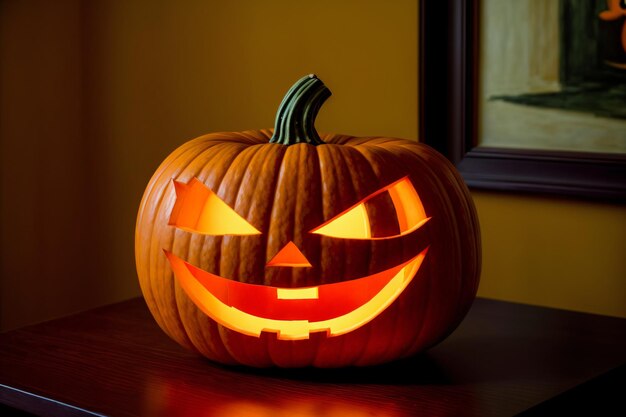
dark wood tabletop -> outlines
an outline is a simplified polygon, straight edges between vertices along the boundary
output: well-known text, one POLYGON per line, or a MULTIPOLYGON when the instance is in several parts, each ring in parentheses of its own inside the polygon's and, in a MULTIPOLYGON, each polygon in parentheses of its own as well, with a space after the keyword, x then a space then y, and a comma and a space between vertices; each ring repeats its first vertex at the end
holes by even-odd
POLYGON ((0 414, 63 416, 103 415, 112 416, 297 416, 386 417, 419 416, 501 416, 523 413, 530 415, 562 415, 563 411, 585 410, 626 416, 620 396, 626 393, 626 319, 615 318, 477 298, 467 317, 450 337, 426 353, 387 365, 370 368, 281 370, 277 369, 260 370, 220 366, 183 349, 169 339, 154 322, 141 298, 0 334, 0 414))

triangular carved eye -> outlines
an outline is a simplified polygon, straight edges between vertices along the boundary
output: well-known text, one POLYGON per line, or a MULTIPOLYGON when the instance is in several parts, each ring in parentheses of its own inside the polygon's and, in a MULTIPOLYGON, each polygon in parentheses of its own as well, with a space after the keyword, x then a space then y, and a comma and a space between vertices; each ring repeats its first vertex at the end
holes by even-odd
POLYGON ((388 239, 408 234, 419 228, 429 220, 419 197, 416 191, 408 177, 405 177, 375 192, 348 209, 311 231, 311 233, 337 238, 354 239, 388 239), (376 197, 381 196, 382 193, 387 193, 395 211, 397 224, 396 228, 397 232, 380 235, 373 235, 368 209, 368 203, 376 197))
POLYGON ((176 200, 170 216, 169 224, 186 231, 210 235, 252 235, 261 233, 236 212, 200 181, 194 177, 187 184, 174 180, 176 200))
POLYGON ((329 222, 311 232, 331 237, 359 239, 367 239, 371 238, 371 230, 365 204, 362 202, 347 211, 337 216, 329 222))

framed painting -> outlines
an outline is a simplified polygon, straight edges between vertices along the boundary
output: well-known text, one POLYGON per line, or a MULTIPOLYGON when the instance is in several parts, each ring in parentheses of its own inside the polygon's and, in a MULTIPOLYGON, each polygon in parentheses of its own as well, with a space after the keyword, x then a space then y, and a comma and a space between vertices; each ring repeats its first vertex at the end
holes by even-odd
POLYGON ((471 188, 530 192, 626 202, 626 4, 620 0, 578 0, 501 2, 497 0, 444 0, 436 2, 420 2, 420 133, 422 140, 445 154, 457 166, 471 188))

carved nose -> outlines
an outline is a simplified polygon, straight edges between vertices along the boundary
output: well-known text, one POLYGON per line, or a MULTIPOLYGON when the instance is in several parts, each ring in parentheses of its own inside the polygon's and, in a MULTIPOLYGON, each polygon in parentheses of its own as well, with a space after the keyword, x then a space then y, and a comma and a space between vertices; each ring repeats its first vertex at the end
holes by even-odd
POLYGON ((303 267, 310 267, 312 266, 308 260, 304 255, 292 241, 290 241, 265 265, 269 267, 276 266, 303 267))

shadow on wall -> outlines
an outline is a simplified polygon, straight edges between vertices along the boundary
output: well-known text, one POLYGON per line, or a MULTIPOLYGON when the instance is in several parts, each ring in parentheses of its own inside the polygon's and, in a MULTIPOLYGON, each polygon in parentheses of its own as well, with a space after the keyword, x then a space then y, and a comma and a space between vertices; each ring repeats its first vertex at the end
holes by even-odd
POLYGON ((0 134, 1 182, 0 209, 1 231, 0 331, 118 300, 138 293, 137 285, 132 279, 127 283, 111 277, 108 242, 104 219, 111 215, 103 210, 101 184, 108 180, 102 177, 100 156, 87 132, 85 118, 84 83, 85 79, 80 1, 41 2, 0 2, 0 60, 8 65, 0 66, 0 99, 1 113, 0 134))

